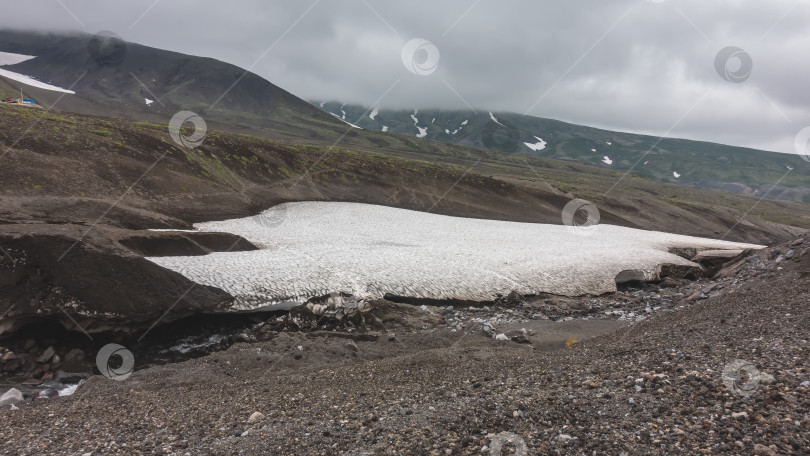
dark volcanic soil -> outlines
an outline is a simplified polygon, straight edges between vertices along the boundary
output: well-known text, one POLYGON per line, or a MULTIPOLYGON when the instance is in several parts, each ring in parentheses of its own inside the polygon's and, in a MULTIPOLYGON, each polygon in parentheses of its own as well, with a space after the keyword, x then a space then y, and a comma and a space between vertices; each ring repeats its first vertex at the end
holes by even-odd
MULTIPOLYGON (((475 454, 806 454, 810 444, 810 358, 808 299, 810 266, 809 242, 805 240, 753 255, 721 271, 712 282, 692 285, 698 297, 681 300, 679 307, 599 337, 550 350, 536 350, 532 344, 498 341, 482 331, 457 331, 452 320, 459 313, 435 312, 396 304, 380 316, 387 328, 374 332, 279 332, 263 342, 235 344, 225 351, 189 361, 139 370, 122 382, 94 375, 72 396, 18 404, 19 410, 0 410, 2 453, 18 455, 75 454, 350 454, 470 455, 475 454), (752 368, 734 384, 723 379, 723 371, 738 359, 749 362, 752 368)), ((556 308, 577 309, 556 301, 556 308)), ((670 295, 664 288, 653 295, 670 295)), ((629 298, 639 294, 628 289, 629 298)))

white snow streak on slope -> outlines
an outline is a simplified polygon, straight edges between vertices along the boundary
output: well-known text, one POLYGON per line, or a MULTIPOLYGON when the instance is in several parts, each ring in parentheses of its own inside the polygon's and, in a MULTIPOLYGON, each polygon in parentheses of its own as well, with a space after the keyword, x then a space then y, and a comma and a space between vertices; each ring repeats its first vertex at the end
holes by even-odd
POLYGON ((608 157, 610 156, 604 156, 602 160, 602 162, 608 165, 611 165, 613 162, 613 160, 608 157))
POLYGON ((2 69, 0 69, 0 76, 2 76, 30 86, 48 90, 70 94, 75 94, 74 91, 65 89, 57 86, 41 82, 28 76, 2 69))
POLYGON ((427 134, 427 127, 420 127, 418 124, 419 121, 416 115, 418 112, 418 110, 415 110, 413 114, 410 116, 414 122, 414 125, 418 131, 416 135, 416 137, 422 138, 426 136, 427 134))
POLYGON ((369 115, 369 119, 374 120, 376 116, 379 112, 377 108, 375 107, 374 107, 369 115))
POLYGON ((322 108, 324 107, 325 103, 326 102, 322 102, 318 104, 320 105, 319 106, 322 108))
MULTIPOLYGON (((330 112, 330 114, 331 114, 348 125, 354 128, 360 129, 364 129, 362 127, 358 126, 347 121, 342 118, 336 114, 330 112)), ((344 116, 345 118, 345 114, 344 112, 344 116)))
POLYGON ((547 144, 542 138, 535 136, 534 137, 539 141, 535 143, 531 143, 525 142, 523 143, 529 148, 534 151, 539 151, 545 149, 545 148, 547 144))
POLYGON ((489 112, 489 117, 490 115, 491 120, 500 125, 505 126, 500 122, 499 122, 497 118, 496 118, 492 112, 489 112))
POLYGON ((447 134, 455 135, 460 131, 462 130, 464 126, 468 124, 468 120, 464 120, 460 125, 459 128, 456 129, 451 132, 447 129, 445 130, 447 134))
POLYGON ((151 261, 178 272, 199 283, 219 287, 237 297, 235 311, 290 300, 301 301, 331 292, 343 291, 367 298, 380 297, 387 293, 421 298, 487 300, 514 290, 526 294, 545 292, 567 295, 599 294, 616 290, 614 278, 620 271, 630 269, 652 269, 663 263, 685 265, 692 263, 666 250, 671 247, 690 247, 712 249, 742 249, 756 246, 606 225, 599 225, 588 230, 586 235, 564 226, 459 218, 366 204, 331 202, 301 202, 279 205, 264 212, 266 218, 283 220, 277 227, 265 228, 257 217, 196 224, 198 230, 227 232, 239 235, 264 248, 256 251, 221 253, 187 257, 152 257, 151 261))
POLYGON ((0 52, 0 66, 14 65, 37 57, 35 56, 25 55, 5 52, 0 52))
POLYGON ((382 130, 380 131, 385 132, 386 132, 390 129, 389 128, 388 126, 382 126, 382 130))

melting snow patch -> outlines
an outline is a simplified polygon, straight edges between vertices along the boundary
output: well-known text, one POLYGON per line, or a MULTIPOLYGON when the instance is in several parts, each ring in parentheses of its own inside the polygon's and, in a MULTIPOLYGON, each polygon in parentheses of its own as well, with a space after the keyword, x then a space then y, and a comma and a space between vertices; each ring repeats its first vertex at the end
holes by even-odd
POLYGON ((612 146, 612 142, 608 141, 605 143, 609 146, 612 146))
POLYGON ((345 120, 345 111, 344 114, 344 118, 342 118, 336 114, 330 112, 330 114, 331 114, 348 125, 354 128, 360 129, 364 129, 363 128, 349 122, 345 120))
POLYGON ((370 120, 374 120, 378 113, 379 112, 377 108, 375 107, 374 107, 369 115, 370 120))
POLYGON ((13 65, 24 62, 31 59, 36 58, 36 56, 25 55, 5 52, 0 52, 0 66, 13 65))
POLYGON ((446 129, 444 130, 446 134, 450 134, 450 130, 448 129, 446 129))
POLYGON ((542 139, 540 137, 534 136, 538 141, 539 142, 533 143, 524 142, 525 145, 529 148, 534 151, 539 151, 545 149, 547 143, 542 139))
POLYGON ((492 112, 489 112, 490 119, 496 123, 500 125, 505 126, 500 122, 499 122, 497 118, 496 118, 492 112))
POLYGON ((469 121, 467 120, 466 120, 462 122, 461 125, 462 126, 463 126, 467 125, 469 121))
POLYGON ((58 390, 58 394, 60 397, 69 396, 75 393, 79 386, 78 384, 72 384, 74 385, 69 385, 62 389, 58 390))
POLYGON ((151 105, 154 101, 155 100, 151 100, 147 98, 144 98, 145 103, 147 106, 151 105))
POLYGON ((49 84, 41 82, 31 77, 3 69, 0 69, 0 76, 34 87, 59 92, 70 94, 75 94, 75 91, 69 90, 49 84))
POLYGON ((681 173, 680 175, 676 170, 675 172, 674 170, 673 175, 676 179, 680 177, 681 177, 681 173))
POLYGON ((608 165, 611 165, 613 162, 614 161, 610 159, 609 156, 604 156, 602 160, 602 162, 608 165))
POLYGON ((417 137, 422 138, 426 136, 427 134, 427 127, 420 127, 418 124, 419 121, 416 115, 418 112, 418 110, 415 110, 413 114, 410 116, 414 122, 414 126, 417 128, 418 132, 416 135, 417 137))
POLYGON ((322 108, 324 107, 325 103, 326 102, 322 102, 318 104, 320 105, 319 106, 322 108))
POLYGON ((389 128, 388 126, 382 126, 382 130, 380 131, 385 132, 386 132, 390 129, 389 128))
POLYGON ((270 229, 255 217, 195 224, 201 232, 227 232, 239 235, 264 248, 245 252, 219 252, 201 256, 148 258, 153 262, 182 274, 198 283, 222 288, 237 298, 233 310, 245 310, 287 301, 300 302, 332 292, 343 291, 365 298, 380 298, 386 294, 436 299, 492 300, 513 290, 523 294, 549 293, 566 295, 601 294, 616 290, 615 276, 627 269, 651 271, 661 264, 692 265, 689 261, 668 252, 670 248, 728 249, 759 248, 757 246, 606 225, 595 225, 584 236, 567 226, 460 218, 367 204, 332 202, 297 202, 274 207, 265 212, 270 218, 275 213, 283 214, 283 222, 270 229))
POLYGON ((593 148, 589 149, 593 152, 597 152, 597 150, 593 148))

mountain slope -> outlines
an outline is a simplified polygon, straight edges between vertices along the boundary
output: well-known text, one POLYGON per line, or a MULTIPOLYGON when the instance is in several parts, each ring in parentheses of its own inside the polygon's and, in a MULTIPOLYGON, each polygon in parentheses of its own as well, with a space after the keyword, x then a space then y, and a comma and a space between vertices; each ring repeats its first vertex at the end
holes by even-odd
MULTIPOLYGON (((76 91, 75 95, 44 90, 22 85, 26 94, 34 97, 39 104, 78 113, 165 122, 180 110, 194 111, 215 127, 227 125, 234 130, 265 131, 269 134, 307 137, 315 130, 342 132, 343 124, 300 99, 254 74, 232 65, 212 59, 186 55, 121 41, 115 38, 101 38, 86 34, 47 34, 0 29, 0 52, 30 55, 36 58, 2 68, 76 91)), ((20 82, 1 77, 5 83, 1 93, 19 96, 20 82)))
POLYGON ((632 174, 672 183, 693 185, 776 199, 810 202, 810 165, 799 156, 705 142, 610 131, 553 120, 510 113, 428 110, 409 111, 399 110, 370 110, 366 107, 335 102, 312 102, 327 112, 365 129, 403 134, 461 145, 572 161, 622 171, 631 170, 632 174))

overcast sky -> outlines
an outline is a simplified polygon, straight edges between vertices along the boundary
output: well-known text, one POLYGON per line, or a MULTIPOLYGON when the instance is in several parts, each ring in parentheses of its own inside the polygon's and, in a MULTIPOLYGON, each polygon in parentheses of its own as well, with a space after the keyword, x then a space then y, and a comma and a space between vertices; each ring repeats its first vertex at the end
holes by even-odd
MULTIPOLYGON (((447 0, 437 1, 323 0, 272 1, 262 0, 150 0, 121 2, 104 0, 35 0, 5 3, 0 25, 4 27, 116 32, 128 41, 190 54, 212 57, 247 68, 304 99, 325 99, 390 108, 441 108, 510 111, 604 128, 704 140, 795 153, 794 140, 799 131, 810 124, 810 0, 591 0, 545 1, 447 0), (428 41, 438 50, 438 64, 430 75, 415 74, 403 65, 402 47, 414 37, 428 41), (718 73, 715 63, 718 52, 731 45, 743 50, 720 67, 728 82, 718 73)), ((429 67, 427 46, 415 54, 415 68, 429 67)))

